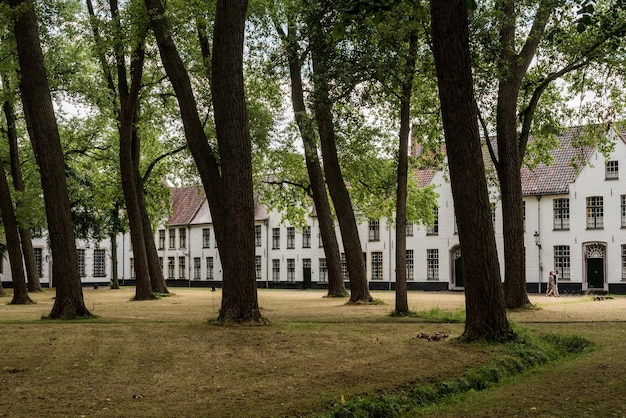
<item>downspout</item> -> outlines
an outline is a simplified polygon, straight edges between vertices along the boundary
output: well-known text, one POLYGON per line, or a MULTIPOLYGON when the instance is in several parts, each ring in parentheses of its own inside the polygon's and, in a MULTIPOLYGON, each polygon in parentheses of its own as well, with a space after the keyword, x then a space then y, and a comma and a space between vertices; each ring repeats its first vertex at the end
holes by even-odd
POLYGON ((542 248, 540 240, 541 234, 541 225, 540 221, 541 217, 541 211, 540 207, 541 195, 537 195, 537 209, 538 213, 537 222, 537 232, 538 236, 536 244, 538 248, 538 294, 542 294, 541 287, 541 279, 543 274, 542 257, 542 248))
POLYGON ((266 244, 265 248, 266 256, 266 289, 270 288, 269 287, 269 218, 264 221, 264 222, 266 229, 266 244))

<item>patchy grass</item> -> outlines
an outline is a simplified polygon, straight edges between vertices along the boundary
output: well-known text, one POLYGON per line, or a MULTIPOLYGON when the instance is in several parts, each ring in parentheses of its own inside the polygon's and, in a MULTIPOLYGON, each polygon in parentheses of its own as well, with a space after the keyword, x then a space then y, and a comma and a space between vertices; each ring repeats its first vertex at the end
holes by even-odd
MULTIPOLYGON (((98 318, 85 321, 41 321, 52 309, 54 291, 31 294, 37 305, 0 305, 0 379, 5 394, 0 400, 0 410, 13 417, 48 416, 221 416, 271 417, 319 414, 344 401, 397 395, 417 387, 436 387, 443 382, 468 382, 475 385, 499 374, 489 367, 508 368, 497 362, 499 358, 520 357, 523 346, 507 352, 509 345, 462 344, 455 340, 463 331, 463 324, 447 321, 432 322, 435 317, 390 317, 394 296, 392 292, 372 292, 384 305, 347 305, 344 299, 324 298, 324 291, 259 290, 261 314, 271 322, 267 327, 213 326, 208 321, 218 315, 222 292, 208 289, 175 289, 175 295, 151 301, 129 301, 135 289, 120 289, 85 289, 85 304, 98 318), (450 336, 439 341, 415 337, 419 334, 450 336)), ((550 335, 573 350, 585 343, 566 335, 581 335, 599 347, 588 355, 561 358, 517 377, 499 379, 506 384, 488 384, 486 390, 464 392, 427 408, 429 416, 518 416, 509 411, 520 406, 555 412, 555 398, 579 399, 582 388, 600 417, 615 400, 606 393, 623 393, 626 388, 621 372, 626 366, 626 304, 622 298, 598 302, 567 303, 569 297, 541 298, 542 309, 509 315, 532 336, 550 335), (605 316, 619 319, 606 321, 605 316)), ((409 292, 410 310, 453 313, 464 308, 463 294, 409 292)), ((560 416, 577 416, 573 409, 580 401, 557 402, 560 416)), ((626 412, 620 397, 616 412, 626 412)))

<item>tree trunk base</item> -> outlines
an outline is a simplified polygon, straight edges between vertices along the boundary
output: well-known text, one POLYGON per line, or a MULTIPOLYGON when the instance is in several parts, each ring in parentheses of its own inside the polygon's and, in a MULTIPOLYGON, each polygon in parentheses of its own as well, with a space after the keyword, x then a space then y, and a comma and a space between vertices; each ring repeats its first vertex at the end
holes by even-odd
POLYGON ((69 320, 74 319, 88 319, 93 318, 96 316, 91 314, 86 307, 82 306, 79 307, 68 304, 66 304, 62 310, 54 307, 47 319, 67 319, 69 320))
POLYGON ((329 290, 328 294, 323 298, 340 298, 349 297, 350 295, 351 294, 347 291, 348 290, 344 288, 339 291, 331 292, 329 290))
POLYGON ((25 296, 17 297, 13 297, 12 301, 9 303, 12 305, 19 305, 34 304, 35 302, 27 295, 25 296))
POLYGON ((153 293, 148 293, 150 294, 142 295, 137 295, 131 300, 135 301, 139 301, 154 300, 158 299, 157 295, 156 295, 153 293))

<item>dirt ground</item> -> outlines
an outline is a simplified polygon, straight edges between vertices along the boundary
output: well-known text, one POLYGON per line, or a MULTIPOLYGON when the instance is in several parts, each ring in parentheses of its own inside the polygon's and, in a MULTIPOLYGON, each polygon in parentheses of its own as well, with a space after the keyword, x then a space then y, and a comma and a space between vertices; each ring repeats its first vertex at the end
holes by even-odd
MULTIPOLYGON (((11 299, 0 299, 0 389, 6 395, 0 399, 0 416, 17 417, 48 416, 161 416, 254 417, 299 416, 323 409, 345 397, 400 388, 416 382, 439 382, 490 361, 492 349, 455 343, 453 338, 463 333, 463 324, 428 323, 418 318, 391 318, 395 297, 393 292, 371 292, 382 304, 348 306, 345 299, 324 298, 324 291, 258 290, 260 310, 270 325, 262 327, 217 327, 208 322, 217 316, 221 302, 221 290, 171 288, 172 295, 153 301, 131 302, 135 289, 84 288, 85 304, 99 318, 87 321, 41 321, 52 310, 54 291, 31 295, 37 304, 16 306, 7 304, 11 299), (436 344, 416 337, 420 334, 442 332, 451 337, 436 344)), ((621 372, 626 366, 626 296, 595 300, 590 296, 563 296, 559 298, 529 295, 537 309, 509 312, 510 320, 541 332, 571 332, 590 337, 604 348, 585 360, 590 364, 572 365, 582 380, 572 380, 573 372, 562 373, 558 391, 575 399, 581 386, 597 380, 601 397, 607 376, 613 376, 615 394, 626 390, 621 372)), ((478 402, 473 412, 441 411, 439 416, 527 416, 511 412, 517 405, 527 404, 526 412, 535 416, 556 416, 541 403, 530 403, 534 396, 521 387, 505 395, 485 414, 485 401, 478 402)), ((464 308, 464 294, 452 292, 409 292, 409 308, 414 311, 427 311, 435 307, 448 312, 464 308)), ((549 400, 551 385, 536 373, 531 373, 537 380, 532 388, 549 400)), ((572 402, 562 402, 562 411, 572 402)), ((626 412, 626 402, 617 410, 626 412)))

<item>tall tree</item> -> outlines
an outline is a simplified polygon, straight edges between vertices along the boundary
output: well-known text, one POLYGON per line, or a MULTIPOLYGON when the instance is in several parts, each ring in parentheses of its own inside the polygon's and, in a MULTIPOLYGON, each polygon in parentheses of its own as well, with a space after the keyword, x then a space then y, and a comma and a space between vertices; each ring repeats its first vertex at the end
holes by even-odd
POLYGON ((479 74, 479 83, 487 88, 479 107, 486 110, 482 118, 486 138, 495 123, 497 150, 487 141, 498 176, 502 201, 505 271, 504 291, 507 308, 519 308, 530 304, 527 294, 522 199, 521 170, 532 132, 556 132, 559 128, 558 114, 561 109, 549 109, 553 113, 545 118, 549 123, 543 122, 534 127, 542 96, 558 78, 601 61, 622 45, 626 28, 623 2, 607 2, 594 8, 594 2, 582 1, 578 10, 574 10, 575 4, 550 0, 541 0, 525 3, 506 0, 489 4, 487 8, 488 19, 497 25, 477 23, 479 43, 486 54, 480 55, 482 68, 479 74), (493 92, 497 89, 495 104, 493 92))
POLYGON ((13 288, 13 298, 10 304, 24 304, 33 303, 28 294, 23 263, 18 226, 12 201, 9 183, 5 172, 3 159, 0 155, 0 212, 4 226, 6 237, 12 276, 13 288))
POLYGON ((469 43, 467 2, 463 0, 430 0, 434 58, 438 81, 452 192, 462 254, 462 267, 465 283, 466 307, 466 319, 463 337, 469 341, 485 340, 494 341, 507 339, 513 337, 507 319, 488 193, 474 96, 469 43))
POLYGON ((343 177, 336 147, 336 137, 332 111, 333 106, 330 94, 330 57, 332 45, 332 34, 328 31, 329 24, 323 24, 328 14, 324 3, 319 10, 315 11, 309 15, 310 45, 313 68, 313 107, 320 140, 326 180, 338 220, 345 252, 350 284, 350 303, 369 302, 373 300, 368 287, 365 262, 362 255, 362 248, 356 220, 350 196, 343 177))
POLYGON ((286 33, 276 18, 274 22, 275 27, 283 43, 288 62, 291 88, 291 100, 296 122, 303 142, 306 166, 310 182, 311 192, 315 207, 328 270, 328 297, 343 297, 348 295, 344 282, 340 253, 327 191, 319 156, 313 121, 307 112, 302 79, 302 63, 300 57, 301 53, 298 42, 296 25, 291 16, 287 24, 287 31, 286 33))
POLYGON ((40 172, 46 210, 51 250, 54 262, 53 267, 53 276, 56 282, 56 298, 50 315, 51 319, 66 318, 87 317, 91 315, 84 303, 76 249, 74 232, 72 228, 70 204, 66 180, 64 158, 41 48, 34 5, 31 0, 10 0, 9 4, 15 14, 13 29, 16 40, 21 79, 19 84, 26 122, 40 172))
MULTIPOLYGON (((13 94, 6 76, 0 76, 5 92, 5 99, 3 104, 3 108, 7 125, 7 135, 9 146, 11 173, 14 188, 18 193, 26 191, 20 163, 15 113, 13 102, 13 94)), ((41 291, 42 289, 36 263, 31 235, 29 228, 18 222, 18 228, 23 257, 27 276, 27 285, 28 291, 35 292, 41 291)), ((15 208, 18 213, 24 204, 22 199, 18 196, 16 196, 15 208)))
POLYGON ((162 2, 158 0, 145 0, 152 28, 155 34, 163 66, 176 93, 186 138, 203 183, 212 216, 224 274, 222 300, 219 319, 226 322, 257 322, 261 319, 256 289, 254 247, 254 204, 252 188, 250 139, 249 138, 242 75, 244 27, 247 2, 239 0, 230 2, 218 1, 217 5, 212 60, 212 73, 211 88, 214 100, 215 116, 219 154, 211 147, 199 116, 198 109, 188 73, 171 36, 172 30, 162 2))

